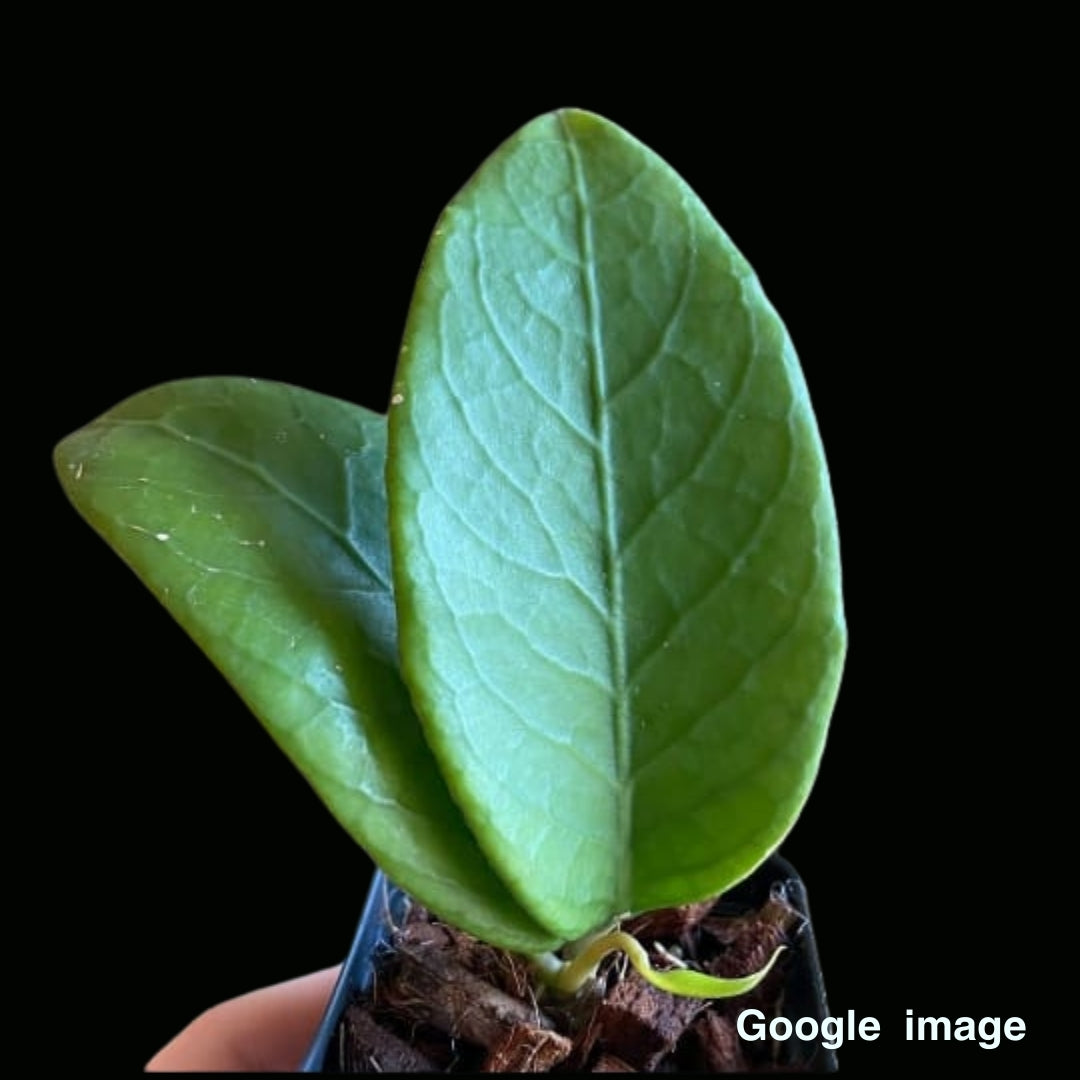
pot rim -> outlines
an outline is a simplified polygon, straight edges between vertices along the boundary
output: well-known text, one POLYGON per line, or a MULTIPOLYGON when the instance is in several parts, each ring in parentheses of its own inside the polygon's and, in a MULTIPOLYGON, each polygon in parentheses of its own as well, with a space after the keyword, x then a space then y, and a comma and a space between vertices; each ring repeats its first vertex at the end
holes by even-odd
MULTIPOLYGON (((409 896, 376 868, 352 943, 309 1048, 299 1067, 300 1072, 323 1072, 327 1053, 343 1013, 354 993, 370 984, 377 946, 386 939, 386 925, 403 917, 410 901, 409 896)), ((754 897, 753 903, 762 903, 776 882, 783 883, 793 904, 806 920, 795 942, 801 959, 800 968, 804 996, 813 1007, 803 1015, 813 1014, 819 1022, 829 1014, 824 984, 805 887, 799 874, 788 860, 774 852, 752 874, 727 892, 733 899, 754 897)), ((836 1052, 819 1044, 807 1071, 833 1072, 838 1070, 836 1052)))

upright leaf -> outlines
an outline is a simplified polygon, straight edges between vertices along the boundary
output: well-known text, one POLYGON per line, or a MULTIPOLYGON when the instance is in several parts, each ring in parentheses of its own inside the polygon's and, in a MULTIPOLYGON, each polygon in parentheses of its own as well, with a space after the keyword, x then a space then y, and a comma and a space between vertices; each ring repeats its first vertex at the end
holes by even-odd
POLYGON ((278 383, 235 378, 204 378, 168 384, 137 394, 63 441, 56 450, 57 468, 72 503, 141 578, 220 669, 345 827, 396 881, 445 917, 497 943, 530 952, 554 942, 512 899, 490 869, 449 796, 423 738, 397 671, 396 624, 390 581, 384 483, 385 419, 348 403, 278 383))
POLYGON ((402 667, 434 753, 479 843, 523 907, 562 937, 573 938, 618 914, 714 894, 751 872, 792 826, 813 781, 838 683, 844 647, 836 525, 821 444, 794 350, 750 267, 683 181, 658 157, 613 124, 587 113, 567 111, 540 117, 501 147, 446 210, 434 233, 410 311, 390 417, 389 495, 402 667))

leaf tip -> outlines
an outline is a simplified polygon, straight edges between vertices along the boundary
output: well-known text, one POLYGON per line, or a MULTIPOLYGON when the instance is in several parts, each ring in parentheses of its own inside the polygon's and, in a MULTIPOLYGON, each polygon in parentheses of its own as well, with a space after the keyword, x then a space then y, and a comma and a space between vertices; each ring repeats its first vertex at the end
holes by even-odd
POLYGON ((54 470, 66 494, 74 500, 74 490, 86 473, 88 463, 93 454, 93 439, 88 428, 82 428, 61 439, 53 448, 52 459, 54 470))

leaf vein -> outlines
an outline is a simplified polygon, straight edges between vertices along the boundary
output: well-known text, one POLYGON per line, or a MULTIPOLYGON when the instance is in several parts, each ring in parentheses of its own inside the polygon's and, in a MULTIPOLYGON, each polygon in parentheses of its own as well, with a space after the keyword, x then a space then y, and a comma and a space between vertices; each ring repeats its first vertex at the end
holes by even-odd
POLYGON ((241 470, 253 475, 337 539, 352 554, 354 561, 385 588, 390 590, 390 582, 380 569, 370 562, 338 524, 327 518, 304 500, 298 496, 263 467, 205 439, 187 433, 165 420, 114 420, 112 423, 156 427, 190 445, 198 446, 210 455, 229 462, 241 470))
MULTIPOLYGON (((537 397, 569 430, 589 447, 595 446, 595 440, 592 434, 578 427, 562 409, 551 399, 530 379, 525 366, 510 343, 504 331, 497 320, 489 298, 485 278, 485 256, 478 237, 474 235, 473 239, 478 265, 477 274, 478 292, 485 317, 506 357, 519 376, 523 384, 534 393, 537 397)), ((520 282, 515 278, 514 283, 525 301, 530 304, 531 309, 544 317, 531 303, 521 287, 520 282)))

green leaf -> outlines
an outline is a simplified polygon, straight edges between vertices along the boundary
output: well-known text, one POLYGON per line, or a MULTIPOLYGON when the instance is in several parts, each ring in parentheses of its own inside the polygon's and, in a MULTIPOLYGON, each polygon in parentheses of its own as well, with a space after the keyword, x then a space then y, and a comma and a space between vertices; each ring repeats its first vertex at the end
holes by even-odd
POLYGON ((811 789, 838 685, 845 643, 836 526, 823 451, 793 346, 750 267, 685 183, 658 157, 616 126, 588 113, 566 111, 538 118, 501 146, 447 209, 431 240, 408 320, 390 417, 389 494, 402 669, 432 748, 478 842, 520 903, 542 924, 571 940, 626 911, 644 910, 716 894, 750 873, 786 835, 811 789))
POLYGON ((167 384, 136 395, 60 443, 55 456, 58 472, 74 506, 135 571, 228 679, 345 827, 395 880, 445 918, 507 947, 530 951, 553 946, 555 939, 520 909, 488 867, 440 778, 397 672, 395 616, 390 582, 384 482, 385 420, 354 405, 282 384, 234 378, 203 378, 167 384))

